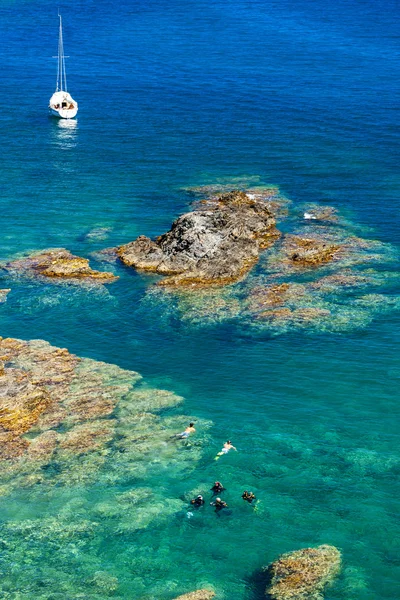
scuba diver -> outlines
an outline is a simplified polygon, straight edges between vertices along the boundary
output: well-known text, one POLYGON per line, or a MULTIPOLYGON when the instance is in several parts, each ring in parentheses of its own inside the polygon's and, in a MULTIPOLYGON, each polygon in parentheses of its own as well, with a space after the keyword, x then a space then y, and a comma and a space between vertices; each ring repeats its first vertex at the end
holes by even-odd
POLYGON ((212 487, 211 490, 213 492, 213 496, 214 496, 221 493, 227 489, 225 488, 224 488, 221 482, 217 481, 216 481, 212 487))
POLYGON ((220 499, 222 498, 217 497, 215 501, 210 503, 211 506, 215 506, 215 510, 218 514, 222 509, 227 508, 228 504, 220 499))
POLYGON ((244 491, 242 495, 242 499, 246 501, 250 504, 255 500, 256 500, 256 496, 253 493, 246 490, 247 491, 244 491))
POLYGON ((204 499, 202 495, 198 495, 198 496, 190 501, 190 503, 196 507, 199 507, 205 504, 205 503, 204 499))

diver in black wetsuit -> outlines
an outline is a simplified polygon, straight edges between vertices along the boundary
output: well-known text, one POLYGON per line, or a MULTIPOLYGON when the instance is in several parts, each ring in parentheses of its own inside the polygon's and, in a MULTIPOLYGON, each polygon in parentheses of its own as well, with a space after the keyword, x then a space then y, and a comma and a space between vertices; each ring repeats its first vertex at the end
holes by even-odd
POLYGON ((215 501, 210 503, 211 506, 215 506, 215 510, 218 514, 222 509, 227 508, 228 504, 220 499, 222 498, 217 497, 215 501))
POLYGON ((244 491, 242 495, 242 498, 250 504, 255 500, 256 500, 254 493, 248 491, 244 491))
POLYGON ((198 496, 190 501, 191 504, 196 507, 199 507, 205 504, 205 503, 204 499, 202 495, 198 495, 198 496))
POLYGON ((224 488, 221 482, 217 481, 216 481, 212 487, 211 490, 213 492, 213 496, 217 495, 223 492, 227 488, 224 488))

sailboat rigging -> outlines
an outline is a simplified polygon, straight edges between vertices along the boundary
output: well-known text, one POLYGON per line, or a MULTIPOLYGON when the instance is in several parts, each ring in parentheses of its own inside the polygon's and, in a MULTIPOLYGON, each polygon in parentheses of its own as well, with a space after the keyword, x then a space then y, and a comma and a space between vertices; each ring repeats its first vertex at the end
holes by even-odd
POLYGON ((70 119, 75 117, 78 111, 78 104, 67 91, 67 83, 63 42, 62 19, 59 13, 59 30, 58 53, 57 79, 55 92, 50 99, 49 104, 49 111, 51 116, 66 119, 70 119))

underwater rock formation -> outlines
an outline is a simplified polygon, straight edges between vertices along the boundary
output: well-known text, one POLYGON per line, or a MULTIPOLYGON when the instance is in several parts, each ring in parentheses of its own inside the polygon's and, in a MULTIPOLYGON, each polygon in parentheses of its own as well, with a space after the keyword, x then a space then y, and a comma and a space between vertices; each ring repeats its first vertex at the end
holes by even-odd
POLYGON ((67 250, 62 248, 55 248, 42 251, 4 264, 3 267, 11 274, 15 276, 22 275, 30 277, 37 277, 49 280, 84 281, 94 281, 98 283, 109 283, 119 278, 112 273, 97 271, 90 268, 88 259, 81 258, 72 254, 67 250))
POLYGON ((341 249, 341 245, 327 243, 326 241, 314 238, 306 237, 302 237, 298 235, 286 235, 284 241, 282 248, 287 260, 291 261, 293 264, 307 267, 312 266, 317 266, 332 261, 341 249))
POLYGON ((330 222, 334 223, 339 220, 338 216, 337 211, 335 207, 329 206, 320 206, 316 204, 309 204, 304 207, 303 219, 308 220, 313 220, 330 222))
POLYGON ((170 276, 160 284, 176 286, 198 286, 214 284, 223 285, 236 281, 250 269, 258 260, 260 250, 270 247, 280 235, 275 226, 275 219, 266 202, 250 196, 244 192, 236 190, 218 197, 213 203, 183 215, 176 220, 169 231, 154 240, 141 236, 132 242, 117 248, 117 254, 124 264, 140 270, 148 271, 170 276))
POLYGON ((174 600, 210 600, 210 599, 215 597, 215 593, 212 591, 204 589, 200 590, 199 590, 179 596, 174 600))
MULTIPOLYGON (((180 456, 180 445, 170 441, 173 434, 181 430, 190 418, 181 416, 161 416, 161 412, 182 402, 183 398, 165 390, 146 387, 138 373, 90 359, 80 358, 64 349, 54 347, 42 340, 25 341, 0 337, 0 460, 2 467, 0 482, 0 493, 8 493, 14 487, 30 487, 35 484, 70 485, 94 480, 102 468, 109 482, 142 477, 152 462, 173 461, 185 469, 187 464, 193 465, 201 450, 200 442, 180 456)), ((180 508, 174 505, 171 510, 180 508)))
POLYGON ((341 557, 339 550, 333 546, 322 545, 316 548, 307 548, 284 554, 267 568, 271 581, 266 590, 266 597, 272 600, 322 600, 324 587, 331 582, 340 571, 341 557))
POLYGON ((112 229, 111 227, 102 226, 98 226, 90 230, 83 235, 82 238, 85 241, 93 242, 96 241, 101 241, 107 239, 112 229))

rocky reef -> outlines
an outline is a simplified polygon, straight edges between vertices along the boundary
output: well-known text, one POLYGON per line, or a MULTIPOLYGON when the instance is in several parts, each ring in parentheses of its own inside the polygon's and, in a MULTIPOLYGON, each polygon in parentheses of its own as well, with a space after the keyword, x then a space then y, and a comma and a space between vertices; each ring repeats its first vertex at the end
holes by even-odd
POLYGON ((287 260, 297 265, 307 266, 317 266, 332 261, 341 249, 340 245, 330 244, 320 239, 291 235, 286 235, 284 241, 282 248, 287 260))
POLYGON ((155 458, 181 462, 183 469, 201 451, 200 446, 193 448, 193 452, 178 458, 179 446, 167 442, 173 433, 180 430, 189 417, 163 415, 164 411, 181 403, 183 399, 171 392, 146 386, 138 373, 90 359, 80 358, 64 349, 54 347, 41 340, 25 341, 8 338, 0 338, 0 460, 3 466, 0 481, 0 494, 9 493, 15 487, 29 487, 37 485, 72 485, 95 480, 101 470, 109 482, 142 476, 155 458))
POLYGON ((104 272, 91 269, 88 260, 74 255, 64 248, 55 248, 46 250, 7 262, 1 265, 11 276, 23 276, 33 278, 38 278, 43 281, 56 280, 79 282, 86 281, 100 283, 109 283, 119 278, 110 272, 104 272))
POLYGON ((167 286, 203 286, 213 284, 223 285, 236 281, 247 272, 258 260, 260 251, 272 245, 280 235, 275 225, 275 218, 266 201, 241 191, 235 190, 217 197, 195 210, 179 217, 172 225, 171 230, 153 240, 141 235, 134 241, 116 249, 118 256, 125 265, 144 271, 148 271, 169 276, 160 283, 167 286))
POLYGON ((339 550, 333 546, 323 545, 316 548, 307 548, 284 554, 267 568, 271 581, 266 590, 266 597, 272 600, 322 600, 324 587, 332 582, 339 572, 341 565, 341 556, 339 550))
POLYGON ((210 600, 215 597, 215 593, 212 591, 204 589, 200 590, 181 595, 174 600, 210 600))
MULTIPOLYGON (((222 198, 247 197, 250 202, 261 203, 266 206, 277 223, 284 221, 285 233, 264 251, 260 248, 257 262, 247 275, 235 281, 219 281, 228 285, 201 287, 196 285, 175 287, 166 285, 149 287, 141 309, 150 312, 154 310, 163 315, 164 322, 177 318, 186 325, 203 326, 226 322, 236 323, 242 333, 253 335, 268 332, 276 335, 297 330, 308 332, 343 332, 365 327, 376 317, 400 309, 400 298, 396 289, 399 278, 395 265, 399 258, 397 249, 389 244, 364 237, 366 230, 342 215, 337 208, 329 205, 307 204, 294 207, 276 188, 257 187, 227 192, 227 185, 198 187, 188 191, 195 197, 195 209, 218 210, 222 198)), ((161 284, 180 280, 185 274, 162 279, 161 284)))

